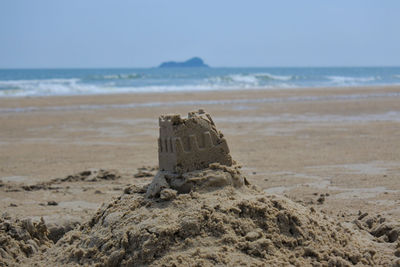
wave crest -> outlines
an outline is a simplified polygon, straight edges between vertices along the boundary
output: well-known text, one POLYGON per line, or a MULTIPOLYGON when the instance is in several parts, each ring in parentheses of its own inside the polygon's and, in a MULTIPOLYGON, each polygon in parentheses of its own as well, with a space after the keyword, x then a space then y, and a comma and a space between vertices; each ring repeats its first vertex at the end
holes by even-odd
POLYGON ((89 76, 84 80, 127 80, 138 79, 143 78, 143 75, 136 73, 131 73, 129 74, 115 74, 101 75, 97 75, 89 76))
POLYGON ((365 83, 375 81, 380 79, 380 77, 378 76, 360 77, 340 76, 327 76, 328 79, 335 85, 358 85, 361 83, 365 83))
POLYGON ((284 81, 294 80, 298 78, 298 76, 290 75, 274 75, 267 73, 257 73, 253 75, 259 79, 267 80, 271 80, 284 81))
POLYGON ((269 82, 289 81, 299 79, 299 76, 289 75, 288 76, 282 75, 275 75, 268 73, 253 73, 251 74, 234 74, 219 76, 212 77, 208 79, 209 82, 220 83, 234 84, 241 85, 255 85, 260 86, 265 85, 269 82))

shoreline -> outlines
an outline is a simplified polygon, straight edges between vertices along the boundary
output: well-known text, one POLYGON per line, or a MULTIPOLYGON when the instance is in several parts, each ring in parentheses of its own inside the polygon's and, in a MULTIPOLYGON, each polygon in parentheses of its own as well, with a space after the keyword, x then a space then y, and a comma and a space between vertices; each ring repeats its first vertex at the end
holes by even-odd
MULTIPOLYGON (((186 92, 170 92, 156 93, 152 92, 140 93, 127 93, 83 95, 47 96, 13 97, 0 97, 0 115, 2 110, 31 106, 49 107, 78 106, 87 105, 88 110, 92 106, 104 104, 113 105, 127 105, 127 109, 131 105, 155 102, 154 98, 162 102, 176 102, 194 99, 197 101, 206 101, 211 99, 215 101, 228 100, 234 100, 242 99, 246 96, 252 96, 272 98, 273 97, 284 97, 297 96, 301 97, 308 96, 316 96, 318 97, 337 94, 350 95, 360 92, 365 93, 393 93, 395 94, 400 93, 400 86, 390 85, 392 86, 369 86, 335 87, 312 87, 283 89, 259 89, 200 91, 186 92)), ((388 95, 392 97, 398 95, 388 95)), ((194 103, 198 105, 203 103, 194 103)))

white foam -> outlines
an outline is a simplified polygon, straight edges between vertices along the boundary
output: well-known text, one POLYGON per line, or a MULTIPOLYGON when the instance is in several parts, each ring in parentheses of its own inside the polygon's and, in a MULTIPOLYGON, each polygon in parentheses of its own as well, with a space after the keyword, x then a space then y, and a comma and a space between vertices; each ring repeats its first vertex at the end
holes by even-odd
POLYGON ((257 79, 254 75, 249 75, 235 74, 233 75, 229 75, 230 78, 231 76, 232 81, 240 83, 251 84, 257 85, 258 84, 258 80, 257 79))
POLYGON ((286 75, 276 75, 266 72, 254 73, 229 74, 204 78, 186 78, 173 80, 178 77, 161 79, 148 76, 144 76, 136 73, 124 74, 115 74, 95 76, 91 78, 49 79, 15 80, 0 80, 0 97, 15 97, 38 96, 110 94, 127 93, 156 93, 173 92, 196 91, 244 90, 263 89, 276 89, 297 88, 321 86, 355 86, 368 84, 381 79, 379 76, 361 77, 331 76, 325 76, 325 80, 313 80, 314 78, 306 76, 286 75), (118 81, 116 80, 127 79, 127 81, 118 81))
POLYGON ((81 87, 78 83, 79 79, 73 78, 71 79, 46 79, 24 80, 12 80, 0 81, 0 96, 24 96, 47 95, 52 95, 55 91, 58 94, 67 95, 76 91, 82 91, 86 89, 81 87))
POLYGON ((99 79, 137 79, 143 77, 139 74, 135 73, 130 73, 132 74, 119 74, 109 75, 99 76, 95 76, 92 78, 99 79))
POLYGON ((359 85, 363 83, 371 82, 376 80, 379 79, 379 75, 378 77, 368 76, 370 77, 358 77, 338 76, 327 76, 328 79, 335 85, 359 85))
POLYGON ((62 82, 45 80, 38 81, 34 80, 27 82, 28 81, 16 82, 3 82, 0 86, 0 97, 15 97, 38 96, 44 96, 81 95, 104 94, 135 93, 161 93, 187 91, 205 91, 228 90, 255 89, 289 88, 294 87, 284 83, 272 86, 260 86, 256 84, 245 83, 239 84, 237 83, 229 84, 207 83, 195 85, 165 85, 143 86, 133 86, 117 87, 112 83, 102 84, 101 86, 93 84, 80 83, 78 79, 70 79, 60 81, 62 82))
POLYGON ((291 80, 296 77, 292 76, 276 75, 273 75, 269 73, 255 73, 254 76, 260 79, 267 79, 272 80, 287 81, 291 80))
POLYGON ((262 81, 274 80, 279 81, 287 81, 291 80, 294 76, 274 75, 273 75, 269 73, 253 73, 251 74, 235 74, 229 75, 225 77, 217 77, 216 81, 217 80, 224 82, 228 81, 240 83, 259 85, 262 81))

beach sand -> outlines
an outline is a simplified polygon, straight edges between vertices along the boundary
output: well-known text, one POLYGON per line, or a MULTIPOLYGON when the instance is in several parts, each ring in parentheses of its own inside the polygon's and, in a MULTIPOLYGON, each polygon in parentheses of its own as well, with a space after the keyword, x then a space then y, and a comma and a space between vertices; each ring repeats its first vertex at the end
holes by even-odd
MULTIPOLYGON (((31 218, 37 222, 42 216, 46 223, 59 225, 84 222, 90 219, 101 205, 122 194, 123 189, 130 185, 143 186, 151 181, 158 163, 157 155, 158 115, 174 113, 186 114, 190 111, 202 108, 212 115, 217 126, 225 135, 233 158, 243 165, 242 172, 250 183, 258 186, 269 195, 281 195, 333 218, 338 222, 352 224, 367 233, 362 220, 366 218, 384 218, 384 221, 400 222, 400 86, 384 87, 314 88, 302 89, 229 91, 156 94, 139 94, 0 99, 0 210, 14 218, 31 218), (142 177, 135 177, 140 167, 149 166, 140 171, 142 177)), ((378 236, 387 247, 394 246, 384 235, 378 236)))

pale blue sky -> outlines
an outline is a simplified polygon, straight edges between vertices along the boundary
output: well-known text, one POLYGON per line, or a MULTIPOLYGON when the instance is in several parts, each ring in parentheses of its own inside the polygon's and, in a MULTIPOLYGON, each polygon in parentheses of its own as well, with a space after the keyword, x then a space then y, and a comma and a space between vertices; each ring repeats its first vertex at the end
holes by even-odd
POLYGON ((212 66, 400 66, 400 1, 343 0, 328 1, 318 0, 246 1, 204 0, 200 1, 148 0, 137 1, 70 0, 66 1, 44 0, 1 0, 0 5, 0 68, 11 68, 32 67, 36 68, 55 67, 146 67, 157 66, 161 61, 172 60, 184 60, 193 56, 199 56, 212 66))

